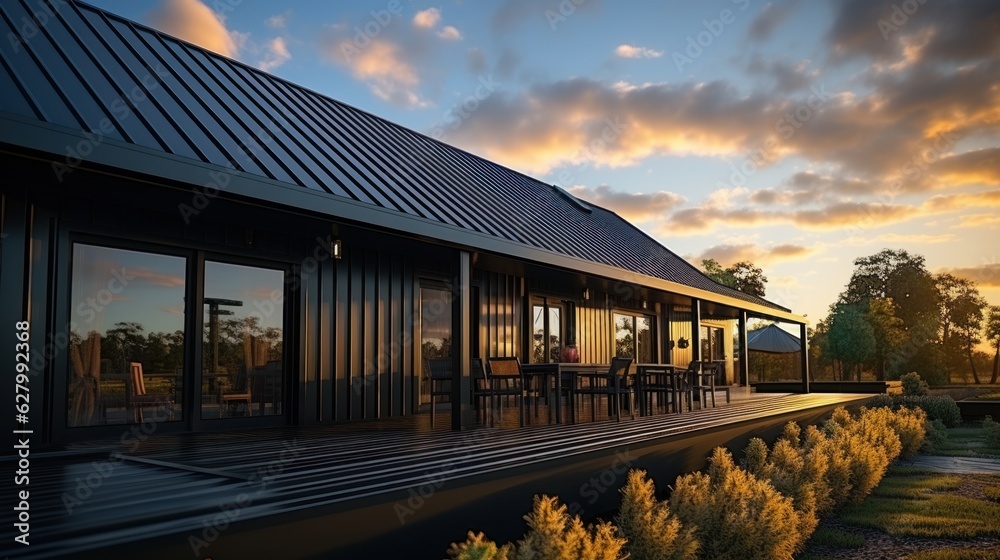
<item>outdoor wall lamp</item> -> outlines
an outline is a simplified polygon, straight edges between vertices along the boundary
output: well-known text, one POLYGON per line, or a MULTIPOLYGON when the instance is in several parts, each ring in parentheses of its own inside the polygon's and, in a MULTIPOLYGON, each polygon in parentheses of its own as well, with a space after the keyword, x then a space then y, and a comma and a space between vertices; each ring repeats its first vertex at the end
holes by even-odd
POLYGON ((589 288, 584 288, 582 296, 583 295, 583 300, 590 300, 591 298, 591 293, 589 288))
POLYGON ((678 348, 683 349, 685 349, 689 347, 689 341, 682 337, 678 340, 677 344, 678 348))
POLYGON ((647 300, 642 300, 641 305, 643 310, 648 309, 648 304, 647 300))
POLYGON ((335 239, 331 245, 331 254, 333 258, 338 260, 342 258, 342 243, 340 239, 335 239))

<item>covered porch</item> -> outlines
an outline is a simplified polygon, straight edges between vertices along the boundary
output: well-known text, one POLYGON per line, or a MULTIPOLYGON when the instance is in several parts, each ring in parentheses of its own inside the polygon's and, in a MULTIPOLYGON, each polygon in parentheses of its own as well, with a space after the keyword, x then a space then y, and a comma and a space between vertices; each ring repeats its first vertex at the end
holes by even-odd
POLYGON ((75 553, 77 557, 133 555, 139 549, 146 558, 270 556, 378 557, 392 553, 424 558, 442 554, 450 541, 462 539, 468 529, 484 530, 500 538, 516 538, 521 530, 520 518, 537 492, 556 496, 587 520, 615 509, 628 468, 645 468, 663 485, 679 474, 702 468, 710 449, 721 444, 740 450, 753 435, 773 439, 786 421, 816 422, 837 406, 863 403, 865 395, 812 394, 808 395, 753 395, 719 408, 641 418, 633 422, 598 421, 569 426, 533 426, 520 430, 480 428, 463 432, 431 432, 424 415, 337 426, 289 427, 221 434, 157 435, 155 423, 147 431, 125 432, 119 440, 78 443, 32 454, 32 541, 29 549, 12 550, 11 527, 6 528, 3 553, 25 558, 46 558, 75 553))

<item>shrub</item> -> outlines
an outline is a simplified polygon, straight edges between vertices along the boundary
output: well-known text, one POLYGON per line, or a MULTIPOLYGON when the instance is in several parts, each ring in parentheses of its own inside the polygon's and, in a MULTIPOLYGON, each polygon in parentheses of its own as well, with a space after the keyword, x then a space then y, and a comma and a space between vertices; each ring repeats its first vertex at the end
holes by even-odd
POLYGON ((741 467, 749 473, 758 478, 769 478, 767 461, 769 452, 766 443, 760 438, 754 437, 749 442, 744 451, 744 457, 741 461, 741 467))
POLYGON ((499 547, 493 542, 485 538, 484 533, 474 533, 470 530, 467 540, 462 543, 453 543, 447 552, 450 557, 456 560, 508 560, 511 550, 511 545, 509 544, 499 547))
POLYGON ((947 428, 941 420, 935 419, 934 421, 925 421, 925 426, 926 436, 921 450, 930 453, 935 453, 942 449, 948 440, 948 433, 947 428))
POLYGON ((897 455, 906 458, 910 458, 918 453, 926 436, 925 424, 927 420, 927 415, 921 408, 911 409, 902 407, 894 411, 887 408, 862 409, 861 422, 874 422, 881 426, 887 427, 897 434, 901 447, 898 453, 890 453, 892 459, 897 455))
POLYGON ((723 448, 716 448, 711 457, 707 474, 698 472, 678 477, 671 498, 671 508, 685 526, 693 526, 701 545, 702 556, 708 558, 739 558, 743 560, 791 559, 806 537, 799 532, 799 520, 791 499, 780 494, 768 482, 758 479, 735 465, 729 452, 723 448))
POLYGON ((1000 447, 1000 423, 993 421, 991 416, 986 416, 982 422, 982 426, 985 432, 986 438, 986 443, 988 447, 996 448, 1000 447))
POLYGON ((560 505, 557 498, 535 495, 532 512, 524 516, 529 528, 528 532, 516 543, 514 558, 520 560, 618 560, 624 557, 622 550, 626 540, 617 536, 617 529, 609 523, 601 523, 594 527, 585 527, 578 516, 571 517, 566 511, 566 505, 560 505))
POLYGON ((699 545, 692 529, 683 527, 677 517, 672 515, 666 502, 659 502, 655 499, 653 482, 646 477, 646 471, 634 470, 629 473, 626 485, 621 489, 622 499, 619 512, 615 519, 621 536, 626 539, 625 549, 629 554, 629 560, 690 560, 695 558, 699 545))
POLYGON ((902 407, 923 409, 930 420, 940 420, 948 427, 957 427, 961 422, 961 412, 953 398, 949 396, 937 396, 877 395, 869 402, 872 407, 886 407, 895 410, 902 407))
POLYGON ((903 395, 912 396, 924 396, 929 394, 929 386, 916 371, 904 374, 899 378, 902 383, 902 389, 903 395))

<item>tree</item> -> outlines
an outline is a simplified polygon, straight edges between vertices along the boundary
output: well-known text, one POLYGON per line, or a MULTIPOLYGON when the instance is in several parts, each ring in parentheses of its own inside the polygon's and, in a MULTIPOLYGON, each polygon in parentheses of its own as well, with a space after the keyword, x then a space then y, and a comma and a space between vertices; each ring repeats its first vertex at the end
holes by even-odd
POLYGON ((832 359, 840 360, 844 364, 854 365, 858 381, 861 380, 861 364, 871 359, 875 352, 875 337, 872 326, 865 318, 865 311, 860 304, 835 304, 828 319, 828 328, 827 335, 828 339, 827 352, 832 359))
POLYGON ((980 383, 973 356, 974 346, 981 341, 980 337, 985 308, 987 304, 972 281, 947 274, 942 274, 935 277, 939 294, 942 332, 942 342, 946 351, 954 359, 962 349, 967 353, 975 382, 980 383))
POLYGON ((768 280, 761 269, 746 261, 742 261, 735 264, 727 269, 734 279, 736 289, 742 292, 760 297, 764 297, 766 288, 766 284, 768 280))
POLYGON ((891 298, 872 299, 868 304, 866 319, 871 326, 875 344, 875 350, 874 355, 876 375, 878 380, 885 380, 885 365, 892 355, 892 362, 901 361, 898 354, 892 351, 900 346, 906 339, 905 327, 902 320, 895 315, 895 307, 891 298))
POLYGON ((702 259, 702 265, 705 275, 717 282, 723 285, 735 288, 735 278, 714 259, 702 259))
POLYGON ((882 331, 873 333, 876 339, 874 362, 877 379, 885 379, 887 358, 892 356, 894 374, 909 368, 909 363, 919 353, 920 349, 936 340, 940 320, 939 293, 933 278, 926 269, 924 258, 918 255, 911 255, 904 250, 887 250, 868 257, 857 258, 854 262, 856 268, 845 291, 839 297, 838 304, 859 305, 865 310, 874 309, 883 315, 872 318, 871 323, 874 328, 902 329, 903 335, 901 339, 896 336, 896 332, 882 331), (891 316, 901 322, 883 320, 890 316, 880 303, 873 308, 870 303, 875 300, 891 301, 891 316), (910 349, 904 353, 898 352, 899 348, 904 346, 910 349))
POLYGON ((760 297, 764 297, 766 289, 767 277, 763 275, 763 270, 747 261, 739 262, 725 269, 715 259, 706 259, 702 261, 702 266, 707 276, 719 283, 733 288, 744 293, 760 297))
POLYGON ((995 351, 992 374, 990 384, 996 384, 1000 374, 1000 306, 990 306, 988 309, 987 320, 985 328, 985 336, 988 341, 992 341, 995 351))

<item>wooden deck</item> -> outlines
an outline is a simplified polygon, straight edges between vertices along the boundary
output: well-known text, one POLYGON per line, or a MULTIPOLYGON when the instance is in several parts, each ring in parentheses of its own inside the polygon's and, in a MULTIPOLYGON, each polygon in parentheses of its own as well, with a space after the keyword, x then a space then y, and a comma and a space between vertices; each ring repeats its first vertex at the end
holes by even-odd
MULTIPOLYGON (((320 529, 309 549, 316 552, 338 550, 340 538, 362 544, 364 535, 388 537, 396 529, 433 526, 442 522, 437 511, 460 503, 471 509, 502 490, 512 500, 524 500, 515 510, 491 513, 517 521, 530 504, 531 492, 559 493, 567 503, 583 490, 573 472, 600 472, 616 454, 631 453, 636 457, 664 457, 672 453, 657 447, 667 441, 684 442, 686 464, 699 468, 712 444, 707 438, 694 448, 690 442, 711 431, 725 430, 727 439, 765 426, 779 426, 794 414, 826 412, 834 406, 866 399, 866 395, 814 394, 806 395, 755 395, 717 408, 623 420, 514 428, 483 428, 466 432, 428 431, 425 417, 320 428, 281 428, 249 432, 152 437, 136 446, 105 442, 75 445, 59 451, 31 453, 31 544, 27 547, 15 543, 12 525, 5 524, 1 554, 16 558, 48 558, 73 552, 73 557, 107 556, 108 550, 142 551, 152 558, 161 549, 164 557, 222 558, 230 547, 262 551, 253 535, 264 539, 268 527, 301 527, 335 513, 360 523, 356 529, 332 520, 329 534, 320 529), (539 474, 552 471, 551 480, 539 474)), ((602 514, 602 504, 617 500, 615 491, 592 503, 581 498, 583 516, 602 514)), ((457 526, 450 532, 460 538, 470 527, 457 526)), ((441 556, 448 543, 443 540, 435 557, 441 556)), ((646 466, 638 458, 633 466, 646 466)))

